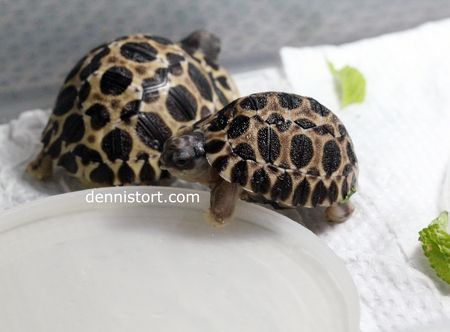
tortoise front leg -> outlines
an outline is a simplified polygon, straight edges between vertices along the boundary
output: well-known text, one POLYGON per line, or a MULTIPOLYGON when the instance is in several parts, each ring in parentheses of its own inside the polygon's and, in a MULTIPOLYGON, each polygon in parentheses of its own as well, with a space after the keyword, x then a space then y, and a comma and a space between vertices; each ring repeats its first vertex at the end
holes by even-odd
POLYGON ((210 207, 208 211, 207 219, 209 223, 216 227, 220 227, 226 225, 232 217, 234 212, 235 207, 239 194, 242 189, 239 188, 237 184, 233 184, 221 178, 219 178, 216 183, 212 186, 210 200, 210 207))

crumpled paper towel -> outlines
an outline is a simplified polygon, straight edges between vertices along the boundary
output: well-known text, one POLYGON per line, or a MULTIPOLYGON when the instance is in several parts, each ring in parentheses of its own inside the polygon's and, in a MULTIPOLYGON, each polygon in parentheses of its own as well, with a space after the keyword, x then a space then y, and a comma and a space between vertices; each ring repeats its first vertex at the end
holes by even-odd
POLYGON ((447 166, 447 170, 443 186, 441 202, 441 210, 449 211, 450 213, 450 161, 447 166))
MULTIPOLYGON (((357 208, 352 218, 342 224, 331 224, 321 221, 324 211, 307 209, 282 211, 282 213, 308 227, 341 257, 356 283, 360 296, 362 331, 388 331, 420 326, 450 318, 448 295, 450 288, 436 277, 421 253, 417 232, 438 215, 443 180, 448 156, 449 137, 446 130, 450 122, 450 94, 446 93, 450 84, 449 64, 446 58, 450 50, 448 38, 450 31, 450 21, 441 21, 409 31, 375 38, 337 47, 331 46, 298 49, 284 48, 281 52, 286 77, 276 68, 235 75, 235 79, 242 95, 269 90, 293 92, 313 97, 334 111, 344 122, 353 139, 360 164, 360 189, 351 199, 357 208), (360 69, 367 79, 367 95, 365 103, 340 110, 331 75, 326 64, 327 58, 338 68, 348 64, 360 69)), ((25 112, 16 120, 0 126, 0 209, 5 209, 38 198, 84 188, 81 184, 58 168, 50 180, 38 181, 23 173, 26 165, 38 153, 40 146, 39 140, 50 111, 33 110, 25 112)), ((175 186, 190 186, 178 180, 175 186)))
POLYGON ((365 331, 398 329, 431 322, 450 315, 449 286, 435 276, 422 252, 417 233, 440 214, 444 178, 450 155, 450 60, 450 19, 426 24, 406 32, 396 33, 339 46, 327 46, 300 48, 282 48, 281 56, 288 81, 296 93, 313 97, 335 112, 345 124, 353 140, 360 165, 359 192, 352 198, 357 208, 355 216, 343 225, 306 224, 346 261, 347 266, 355 278, 360 294, 362 310, 361 328, 365 331), (332 62, 338 70, 347 65, 357 68, 365 76, 367 84, 365 102, 340 109, 338 96, 327 61, 332 62))

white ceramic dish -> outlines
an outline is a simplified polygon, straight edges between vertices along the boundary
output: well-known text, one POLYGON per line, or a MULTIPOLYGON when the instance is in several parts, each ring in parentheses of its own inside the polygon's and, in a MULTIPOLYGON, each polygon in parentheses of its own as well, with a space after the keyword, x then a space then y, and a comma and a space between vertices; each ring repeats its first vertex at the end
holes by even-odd
POLYGON ((339 258, 311 232, 287 218, 260 206, 239 202, 234 220, 227 227, 215 228, 205 222, 204 215, 209 199, 209 193, 173 188, 151 187, 123 187, 94 190, 104 198, 127 196, 128 203, 90 203, 92 190, 81 191, 47 198, 4 211, 0 216, 0 331, 284 331, 359 331, 359 300, 353 281, 339 258), (188 193, 198 194, 199 203, 169 203, 170 193, 186 198, 188 193), (142 201, 158 193, 162 203, 129 203, 131 195, 141 194, 142 201))

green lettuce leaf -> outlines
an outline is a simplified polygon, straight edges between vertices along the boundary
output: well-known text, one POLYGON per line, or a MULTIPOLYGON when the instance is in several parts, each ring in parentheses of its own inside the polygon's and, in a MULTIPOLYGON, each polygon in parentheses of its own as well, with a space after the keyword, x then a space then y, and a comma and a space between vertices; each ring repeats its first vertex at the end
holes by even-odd
POLYGON ((346 66, 340 70, 336 70, 333 64, 328 61, 329 68, 333 75, 337 83, 338 89, 340 93, 341 101, 341 107, 344 107, 352 103, 362 103, 365 97, 366 83, 364 76, 355 68, 348 66, 346 66))
POLYGON ((449 220, 449 213, 445 211, 440 214, 440 216, 432 221, 428 227, 419 232, 419 240, 423 243, 422 247, 425 255, 429 260, 433 269, 435 270, 437 275, 450 285, 450 235, 447 231, 447 227, 449 220))
POLYGON ((345 203, 349 201, 352 195, 356 193, 356 189, 352 187, 350 192, 345 199, 344 199, 339 203, 345 203))

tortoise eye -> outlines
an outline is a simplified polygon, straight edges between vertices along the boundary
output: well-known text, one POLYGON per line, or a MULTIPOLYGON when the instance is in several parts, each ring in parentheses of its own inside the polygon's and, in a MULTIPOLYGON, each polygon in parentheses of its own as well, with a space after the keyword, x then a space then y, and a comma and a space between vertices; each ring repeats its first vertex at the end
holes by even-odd
POLYGON ((182 166, 186 165, 188 161, 185 159, 178 159, 177 162, 178 165, 182 166))
POLYGON ((183 158, 177 158, 175 161, 175 162, 178 166, 182 167, 186 166, 189 162, 189 159, 183 158))

